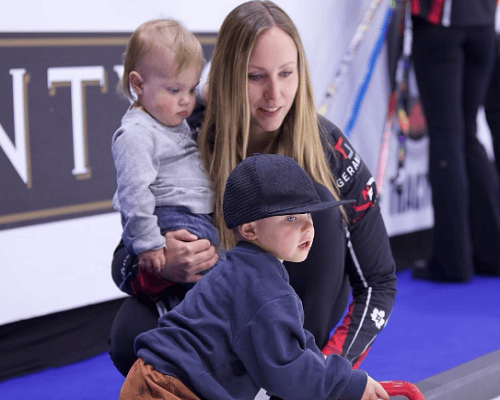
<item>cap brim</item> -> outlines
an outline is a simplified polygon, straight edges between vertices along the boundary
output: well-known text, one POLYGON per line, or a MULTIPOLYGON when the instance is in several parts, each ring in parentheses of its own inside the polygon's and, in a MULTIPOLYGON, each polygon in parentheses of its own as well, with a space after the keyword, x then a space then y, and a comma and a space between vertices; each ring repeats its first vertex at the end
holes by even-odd
POLYGON ((303 205, 286 209, 282 209, 278 211, 268 213, 267 217, 284 215, 299 214, 312 213, 321 211, 342 205, 352 204, 356 200, 333 200, 329 201, 303 205))

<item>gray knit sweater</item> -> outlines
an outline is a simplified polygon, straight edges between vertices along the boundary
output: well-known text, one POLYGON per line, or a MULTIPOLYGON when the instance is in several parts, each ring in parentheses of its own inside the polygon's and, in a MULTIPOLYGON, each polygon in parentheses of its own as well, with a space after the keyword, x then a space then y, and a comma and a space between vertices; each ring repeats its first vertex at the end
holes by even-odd
POLYGON ((113 198, 113 206, 123 215, 124 227, 123 239, 128 248, 133 248, 135 255, 147 250, 165 248, 165 242, 157 223, 157 217, 153 214, 156 206, 183 206, 189 208, 193 213, 206 214, 213 212, 213 195, 211 182, 199 156, 199 150, 193 134, 186 121, 176 127, 168 127, 158 122, 146 112, 139 109, 129 109, 124 116, 120 127, 114 134, 112 140, 112 153, 117 173, 117 189, 113 198))

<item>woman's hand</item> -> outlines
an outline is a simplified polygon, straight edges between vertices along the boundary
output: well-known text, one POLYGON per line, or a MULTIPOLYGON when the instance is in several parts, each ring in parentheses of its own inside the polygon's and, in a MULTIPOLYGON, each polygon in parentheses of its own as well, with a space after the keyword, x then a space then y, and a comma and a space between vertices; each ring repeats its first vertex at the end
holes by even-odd
POLYGON ((195 235, 184 229, 168 232, 164 235, 166 240, 165 259, 165 264, 158 273, 161 277, 174 282, 196 282, 200 280, 202 276, 198 273, 212 267, 218 261, 218 256, 215 247, 211 245, 209 240, 205 239, 200 239, 195 235))

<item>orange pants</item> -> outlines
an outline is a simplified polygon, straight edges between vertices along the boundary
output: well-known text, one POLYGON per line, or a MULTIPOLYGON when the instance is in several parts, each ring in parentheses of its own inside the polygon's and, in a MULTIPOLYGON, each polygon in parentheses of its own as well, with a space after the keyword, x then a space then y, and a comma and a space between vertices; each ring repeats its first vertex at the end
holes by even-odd
POLYGON ((179 380, 173 376, 165 375, 157 371, 147 364, 139 357, 130 370, 124 382, 119 395, 119 400, 134 400, 138 399, 145 400, 176 400, 180 399, 187 400, 201 400, 179 380))

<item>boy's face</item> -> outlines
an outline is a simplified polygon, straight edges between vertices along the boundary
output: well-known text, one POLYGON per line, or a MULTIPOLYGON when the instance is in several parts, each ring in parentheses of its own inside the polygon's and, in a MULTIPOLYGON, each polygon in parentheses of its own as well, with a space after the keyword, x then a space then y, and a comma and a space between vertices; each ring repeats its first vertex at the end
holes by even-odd
POLYGON ((312 219, 310 214, 296 214, 294 215, 277 216, 267 218, 252 222, 256 237, 254 241, 257 245, 267 252, 275 256, 282 261, 300 262, 306 259, 311 247, 314 236, 314 228, 312 219))
POLYGON ((200 78, 200 70, 195 66, 186 67, 182 72, 177 73, 177 67, 172 55, 162 51, 156 52, 151 51, 145 58, 141 65, 141 70, 140 77, 142 80, 138 95, 139 101, 144 108, 156 119, 165 125, 172 127, 181 124, 183 120, 192 114, 196 103, 195 90, 200 78))

